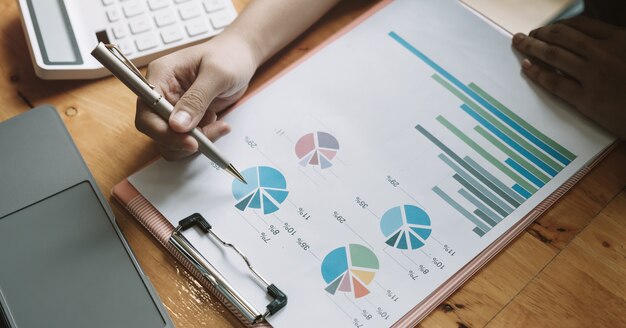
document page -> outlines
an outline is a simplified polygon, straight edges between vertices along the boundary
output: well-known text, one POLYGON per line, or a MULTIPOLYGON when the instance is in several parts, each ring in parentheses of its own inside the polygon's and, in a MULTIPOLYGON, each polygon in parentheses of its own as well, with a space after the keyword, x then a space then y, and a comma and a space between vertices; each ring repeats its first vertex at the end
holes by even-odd
MULTIPOLYGON (((241 184, 202 156, 176 162, 157 161, 128 179, 172 224, 197 211, 212 224, 214 232, 243 251, 261 274, 289 295, 288 306, 268 320, 275 327, 378 327, 391 326, 444 283, 612 143, 614 139, 559 100, 548 95, 522 76, 519 58, 509 44, 511 40, 455 1, 399 0, 388 3, 364 21, 319 50, 235 108, 224 119, 232 125, 232 132, 216 143, 243 174, 248 184, 241 184)), ((240 257, 194 229, 184 234, 246 298, 263 313, 269 300, 240 257)))

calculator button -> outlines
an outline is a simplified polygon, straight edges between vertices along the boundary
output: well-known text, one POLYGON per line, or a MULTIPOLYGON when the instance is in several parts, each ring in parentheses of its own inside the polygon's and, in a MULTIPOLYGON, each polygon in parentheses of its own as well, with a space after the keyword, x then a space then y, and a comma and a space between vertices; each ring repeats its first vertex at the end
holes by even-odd
POLYGON ((106 11, 107 19, 108 17, 109 22, 113 22, 118 21, 121 17, 120 12, 116 9, 118 8, 111 8, 106 11))
POLYGON ((169 10, 162 10, 154 14, 154 18, 155 22, 158 27, 162 27, 175 23, 177 19, 174 13, 169 10))
POLYGON ((188 3, 190 4, 185 4, 180 6, 178 10, 181 18, 183 20, 189 20, 189 19, 197 17, 201 15, 201 12, 195 3, 188 3))
POLYGON ((136 34, 144 32, 150 30, 152 27, 150 21, 147 17, 143 16, 142 16, 129 20, 129 24, 130 30, 132 34, 136 34))
POLYGON ((224 2, 221 0, 203 0, 203 6, 205 10, 207 13, 211 13, 217 11, 218 11, 224 8, 224 2))
POLYGON ((148 33, 147 33, 140 36, 136 39, 135 40, 135 44, 137 48, 137 50, 142 51, 143 51, 156 47, 159 43, 157 38, 154 34, 148 33))
POLYGON ((187 32, 187 34, 191 37, 204 33, 208 32, 209 28, 206 22, 201 18, 197 18, 192 20, 190 20, 186 25, 185 23, 185 28, 187 32))
POLYGON ((114 0, 101 0, 102 4, 105 6, 107 6, 112 4, 116 1, 114 0))
POLYGON ((122 41, 117 41, 116 43, 118 47, 122 52, 123 54, 127 56, 133 53, 134 52, 134 48, 133 48, 130 40, 126 40, 122 41))
POLYGON ((159 9, 164 8, 168 6, 170 1, 168 0, 148 0, 148 5, 150 9, 150 10, 154 11, 159 9))
POLYGON ((142 3, 137 2, 134 2, 123 5, 123 10, 125 17, 130 18, 141 14, 144 13, 144 7, 142 3))
POLYGON ((181 32, 180 27, 176 26, 172 26, 161 30, 161 38, 163 42, 163 43, 167 44, 178 41, 183 39, 183 36, 181 32))
POLYGON ((122 25, 117 25, 112 28, 112 30, 113 34, 116 39, 121 39, 127 36, 128 34, 128 30, 126 26, 122 25))
POLYGON ((210 18, 211 23, 215 29, 220 29, 224 27, 225 27, 232 22, 233 18, 231 15, 230 15, 225 11, 217 13, 210 18))

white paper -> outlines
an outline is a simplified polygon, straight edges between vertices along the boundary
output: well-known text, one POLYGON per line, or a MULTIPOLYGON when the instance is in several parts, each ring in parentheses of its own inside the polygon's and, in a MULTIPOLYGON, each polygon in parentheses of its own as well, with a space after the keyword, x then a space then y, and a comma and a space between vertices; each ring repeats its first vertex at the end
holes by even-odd
MULTIPOLYGON (((194 212, 200 212, 213 226, 217 235, 241 248, 261 274, 289 295, 288 307, 269 319, 275 327, 316 327, 320 325, 371 327, 391 326, 508 229, 612 142, 612 138, 581 117, 576 111, 549 96, 521 76, 519 61, 506 37, 453 1, 405 1, 393 2, 246 101, 224 119, 232 124, 233 132, 216 143, 241 171, 258 166, 273 167, 284 175, 288 196, 275 212, 266 214, 251 203, 243 211, 236 208, 232 177, 214 168, 204 156, 173 163, 159 160, 128 179, 173 224, 194 212), (472 81, 534 127, 576 155, 574 159, 516 209, 499 196, 494 198, 513 211, 481 237, 472 230, 477 226, 432 190, 437 186, 465 209, 473 212, 478 208, 458 191, 466 188, 453 178, 455 171, 438 157, 444 152, 415 128, 420 125, 462 158, 467 155, 510 189, 516 182, 436 120, 441 115, 511 172, 509 156, 474 130, 481 124, 459 108, 464 103, 430 76, 438 72, 391 35, 403 39, 467 86, 472 81), (323 168, 310 159, 303 167, 295 149, 298 140, 312 132, 317 146, 324 147, 332 167, 323 168), (399 223, 402 229, 416 228, 416 234, 431 230, 421 247, 417 241, 409 242, 405 251, 399 237, 391 242, 399 223), (362 271, 355 275, 368 293, 352 284, 333 286, 332 277, 344 277, 348 272, 334 272, 345 264, 362 271), (329 151, 336 147, 317 131, 333 135, 339 145, 335 158, 329 151), (322 265, 327 255, 332 253, 335 263, 322 265), (431 222, 423 222, 423 212, 431 222), (410 216, 411 221, 396 221, 410 216)), ((199 233, 192 230, 185 235, 262 313, 268 300, 241 260, 199 233)), ((269 181, 265 193, 283 189, 278 181, 269 181)), ((253 183, 257 174, 255 170, 248 180, 253 183)), ((397 230, 409 239, 413 234, 397 230)), ((306 142, 299 147, 308 150, 306 142)))

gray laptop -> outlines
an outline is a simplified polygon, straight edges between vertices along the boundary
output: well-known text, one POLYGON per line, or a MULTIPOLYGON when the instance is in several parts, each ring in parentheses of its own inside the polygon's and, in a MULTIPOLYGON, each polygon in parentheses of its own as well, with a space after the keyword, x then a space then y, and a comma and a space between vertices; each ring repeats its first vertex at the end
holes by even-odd
POLYGON ((34 109, 0 124, 0 325, 13 328, 42 327, 152 327, 173 327, 172 323, 153 288, 139 266, 116 224, 111 210, 78 152, 55 109, 47 106, 34 109))

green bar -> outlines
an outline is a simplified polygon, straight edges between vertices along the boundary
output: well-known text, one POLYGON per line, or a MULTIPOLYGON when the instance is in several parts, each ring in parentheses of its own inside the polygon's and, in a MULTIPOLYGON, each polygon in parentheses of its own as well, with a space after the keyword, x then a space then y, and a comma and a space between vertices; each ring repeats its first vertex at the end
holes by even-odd
POLYGON ((477 152, 493 165, 495 166, 512 179, 518 184, 528 191, 532 193, 536 192, 538 188, 536 188, 509 168, 503 164, 490 154, 483 148, 471 139, 452 124, 448 121, 442 116, 438 116, 436 119, 458 137, 462 140, 469 146, 477 152))
POLYGON ((539 139, 553 148, 559 152, 571 161, 573 161, 577 156, 569 151, 565 148, 559 144, 536 129, 518 116, 512 111, 491 96, 474 83, 470 83, 468 87, 477 93, 497 108, 508 116, 517 123, 535 136, 539 139))
POLYGON ((488 121, 505 134, 541 160, 553 169, 558 172, 562 171, 563 166, 552 159, 532 145, 498 120, 488 113, 481 107, 474 102, 436 74, 431 77, 455 95, 462 101, 478 113, 482 117, 488 121))
POLYGON ((518 163, 527 170, 534 174, 538 178, 543 182, 546 183, 551 179, 542 172, 519 155, 501 142, 497 138, 493 136, 481 126, 476 126, 474 129, 494 145, 518 163))

